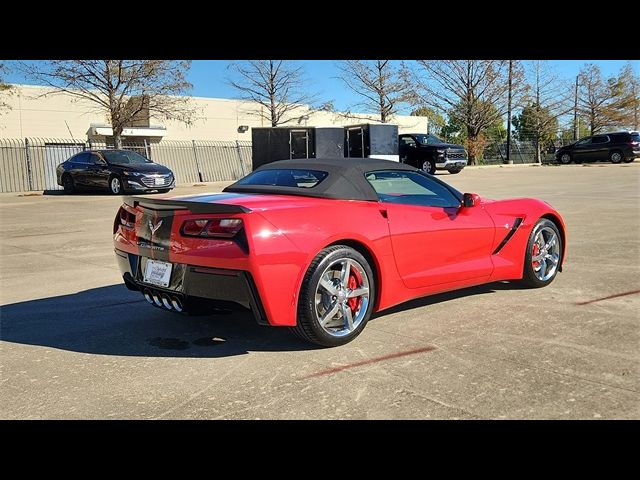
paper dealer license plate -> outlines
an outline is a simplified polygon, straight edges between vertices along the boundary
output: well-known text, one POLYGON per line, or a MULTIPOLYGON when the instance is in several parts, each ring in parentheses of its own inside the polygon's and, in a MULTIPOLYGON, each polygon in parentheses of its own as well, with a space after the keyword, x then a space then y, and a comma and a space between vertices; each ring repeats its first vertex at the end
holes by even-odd
POLYGON ((164 179, 162 178, 157 178, 159 177, 155 178, 155 184, 156 186, 160 185, 164 185, 164 179))
POLYGON ((171 263, 155 260, 147 259, 143 280, 147 283, 163 287, 168 287, 170 282, 172 267, 171 263))

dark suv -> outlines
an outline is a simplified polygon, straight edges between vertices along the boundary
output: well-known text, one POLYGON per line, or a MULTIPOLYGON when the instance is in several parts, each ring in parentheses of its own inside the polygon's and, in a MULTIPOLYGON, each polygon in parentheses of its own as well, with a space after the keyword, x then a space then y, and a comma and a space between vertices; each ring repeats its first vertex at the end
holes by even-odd
POLYGON ((559 148, 555 154, 556 161, 563 164, 588 162, 609 160, 613 163, 618 163, 623 162, 627 163, 632 162, 635 158, 640 157, 640 134, 637 132, 614 132, 587 137, 582 139, 575 143, 559 148))
POLYGON ((455 144, 446 143, 433 134, 411 133, 399 135, 399 152, 400 162, 413 166, 433 175, 437 169, 447 170, 452 174, 458 174, 467 164, 467 154, 463 146, 455 144))

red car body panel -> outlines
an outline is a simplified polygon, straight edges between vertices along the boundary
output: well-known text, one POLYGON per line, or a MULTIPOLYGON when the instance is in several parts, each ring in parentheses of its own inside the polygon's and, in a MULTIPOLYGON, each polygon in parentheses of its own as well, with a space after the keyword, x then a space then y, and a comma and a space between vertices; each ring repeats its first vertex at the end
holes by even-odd
MULTIPOLYGON (((264 194, 207 194, 182 197, 163 196, 162 199, 214 204, 239 205, 249 211, 229 214, 195 214, 188 210, 154 213, 173 217, 168 245, 168 261, 192 266, 244 271, 250 273, 269 324, 276 326, 294 326, 296 322, 298 296, 307 269, 319 251, 331 244, 349 244, 367 253, 375 272, 377 293, 373 311, 379 311, 414 298, 494 281, 522 278, 525 247, 534 224, 540 217, 547 216, 556 222, 566 244, 565 226, 558 212, 544 202, 533 199, 519 199, 499 201, 483 200, 473 207, 447 208, 412 206, 367 201, 264 194), (209 218, 242 218, 248 248, 244 249, 233 239, 188 237, 181 234, 183 221, 209 218), (522 222, 503 247, 496 251, 512 228, 518 217, 522 222)), ((129 229, 120 224, 117 217, 114 227, 114 242, 116 250, 136 255, 141 255, 139 234, 144 216, 143 207, 121 207, 135 216, 135 226, 129 229)))

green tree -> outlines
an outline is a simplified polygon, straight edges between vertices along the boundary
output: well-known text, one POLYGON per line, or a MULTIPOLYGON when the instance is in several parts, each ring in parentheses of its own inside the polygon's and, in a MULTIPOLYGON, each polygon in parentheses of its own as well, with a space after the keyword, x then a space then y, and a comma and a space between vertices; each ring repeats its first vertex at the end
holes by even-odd
POLYGON ((519 140, 528 140, 533 142, 535 149, 535 161, 541 163, 542 147, 553 140, 557 134, 559 118, 568 113, 572 110, 572 91, 567 82, 559 78, 546 61, 535 60, 529 63, 527 71, 527 79, 529 87, 525 96, 525 102, 519 116, 513 117, 512 116, 519 140))
POLYGON ((422 106, 415 109, 411 112, 411 116, 428 117, 428 127, 429 133, 436 132, 440 132, 446 124, 446 119, 441 115, 431 108, 426 106, 422 106))
POLYGON ((192 87, 185 77, 190 66, 190 61, 152 60, 55 60, 46 62, 23 63, 22 68, 27 75, 43 84, 53 88, 53 94, 66 94, 85 101, 89 107, 97 108, 106 113, 111 123, 115 148, 122 148, 122 131, 143 116, 156 115, 168 120, 175 120, 190 124, 195 114, 188 97, 183 95, 192 87))
POLYGON ((7 66, 0 61, 0 114, 10 110, 10 106, 1 99, 5 95, 11 95, 13 88, 11 85, 4 83, 2 75, 8 73, 9 70, 7 66))
MULTIPOLYGON (((563 145, 574 143, 574 126, 572 125, 561 130, 561 140, 563 145)), ((590 135, 590 131, 588 123, 586 120, 579 117, 578 120, 578 125, 579 129, 578 134, 578 139, 580 139, 590 135)))
POLYGON ((532 141, 536 150, 536 162, 541 163, 541 151, 543 146, 553 142, 556 136, 558 129, 558 119, 551 114, 549 107, 543 107, 535 103, 531 103, 522 109, 521 114, 513 118, 513 122, 517 135, 518 140, 525 141, 532 141))
POLYGON ((494 121, 484 127, 482 131, 471 141, 468 136, 468 131, 463 120, 456 115, 456 111, 459 111, 459 107, 450 111, 448 122, 440 129, 440 136, 447 141, 464 145, 471 157, 472 153, 479 162, 483 159, 486 148, 497 143, 502 143, 506 138, 506 129, 500 116, 495 114, 496 107, 489 105, 482 106, 487 109, 489 114, 494 116, 494 121))

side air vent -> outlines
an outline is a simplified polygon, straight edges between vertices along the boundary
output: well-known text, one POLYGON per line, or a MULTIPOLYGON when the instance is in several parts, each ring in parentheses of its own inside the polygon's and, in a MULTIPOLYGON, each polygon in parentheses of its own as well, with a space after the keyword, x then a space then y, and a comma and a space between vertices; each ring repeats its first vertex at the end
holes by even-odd
POLYGON ((502 241, 497 247, 492 254, 494 255, 498 254, 501 250, 513 236, 521 224, 523 219, 520 217, 516 217, 512 226, 510 230, 502 241))

